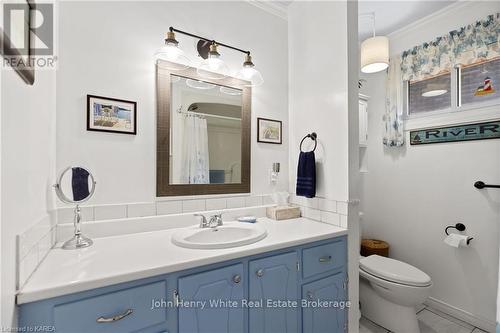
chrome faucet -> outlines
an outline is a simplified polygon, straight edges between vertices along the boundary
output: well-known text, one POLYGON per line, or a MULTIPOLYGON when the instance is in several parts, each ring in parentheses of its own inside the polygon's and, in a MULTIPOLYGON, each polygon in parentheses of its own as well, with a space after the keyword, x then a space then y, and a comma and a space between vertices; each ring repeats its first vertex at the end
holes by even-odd
POLYGON ((215 228, 218 226, 222 226, 223 224, 222 217, 222 213, 221 213, 211 216, 207 221, 207 218, 202 214, 194 214, 194 216, 201 217, 200 223, 199 226, 201 228, 215 228))
POLYGON ((209 221, 209 227, 213 228, 224 225, 223 224, 222 215, 222 213, 212 215, 209 221))

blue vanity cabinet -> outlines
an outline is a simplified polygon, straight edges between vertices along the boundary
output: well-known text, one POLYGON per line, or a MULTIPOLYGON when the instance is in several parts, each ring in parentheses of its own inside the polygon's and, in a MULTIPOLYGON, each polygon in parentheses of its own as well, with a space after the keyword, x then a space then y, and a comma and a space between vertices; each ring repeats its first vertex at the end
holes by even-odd
POLYGON ((152 309, 152 299, 167 299, 167 280, 161 277, 155 277, 68 295, 21 305, 19 313, 19 326, 33 332, 39 331, 45 326, 47 331, 62 333, 133 333, 137 332, 146 333, 156 333, 168 331, 167 313, 168 309, 162 308, 152 309))
POLYGON ((346 321, 347 319, 347 310, 341 302, 347 300, 347 287, 345 271, 341 271, 336 274, 304 285, 302 287, 302 296, 303 302, 308 302, 302 306, 302 319, 303 333, 338 333, 347 331, 346 321), (328 304, 320 302, 331 302, 328 304))
POLYGON ((346 331, 347 307, 323 307, 309 302, 306 307, 303 302, 322 301, 345 301, 347 296, 347 240, 345 236, 334 238, 249 256, 166 274, 23 304, 19 306, 19 327, 35 328, 42 326, 54 327, 57 333, 262 333, 342 333, 346 331), (296 307, 288 301, 297 301, 296 307), (260 305, 251 301, 262 301, 260 305))
POLYGON ((245 328, 244 315, 244 311, 241 306, 241 302, 244 296, 243 263, 229 266, 179 278, 178 283, 178 293, 179 305, 178 309, 179 327, 179 333, 243 333, 245 328))
POLYGON ((289 333, 296 333, 298 329, 299 314, 298 307, 286 306, 282 303, 275 302, 298 301, 298 256, 296 251, 255 260, 249 261, 249 301, 257 305, 261 302, 264 302, 258 307, 249 307, 249 333, 274 333, 278 332, 289 333), (274 303, 267 304, 267 300, 273 301, 274 303))

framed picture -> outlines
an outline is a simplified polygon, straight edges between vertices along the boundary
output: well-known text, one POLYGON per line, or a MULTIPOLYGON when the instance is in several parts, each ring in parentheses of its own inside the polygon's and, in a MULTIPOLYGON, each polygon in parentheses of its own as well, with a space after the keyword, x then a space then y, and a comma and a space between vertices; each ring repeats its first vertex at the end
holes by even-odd
POLYGON ((137 102, 105 97, 92 95, 87 95, 87 130, 92 131, 97 131, 129 134, 136 135, 136 112, 137 102))
POLYGON ((263 118, 257 118, 257 142, 276 144, 282 144, 282 123, 281 121, 263 118))

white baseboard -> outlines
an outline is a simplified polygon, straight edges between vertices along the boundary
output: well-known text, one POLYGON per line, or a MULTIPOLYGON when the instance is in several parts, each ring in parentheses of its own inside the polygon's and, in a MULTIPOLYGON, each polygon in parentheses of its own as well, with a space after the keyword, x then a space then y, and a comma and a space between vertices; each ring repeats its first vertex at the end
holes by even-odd
POLYGON ((425 305, 440 311, 444 313, 468 323, 485 331, 488 332, 494 333, 496 324, 495 322, 480 316, 478 316, 453 306, 440 300, 430 297, 425 301, 425 305))

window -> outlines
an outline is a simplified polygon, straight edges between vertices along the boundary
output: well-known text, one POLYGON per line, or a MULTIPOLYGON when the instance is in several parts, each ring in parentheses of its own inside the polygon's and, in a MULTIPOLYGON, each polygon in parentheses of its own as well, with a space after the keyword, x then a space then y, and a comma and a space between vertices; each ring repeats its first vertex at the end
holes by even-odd
POLYGON ((408 118, 427 116, 439 113, 452 112, 469 111, 494 105, 500 104, 500 57, 491 60, 455 68, 451 71, 440 75, 418 81, 407 81, 405 86, 406 88, 406 113, 408 118))
POLYGON ((500 94, 498 85, 500 82, 500 58, 489 61, 460 68, 460 97, 461 101, 460 105, 464 107, 473 104, 477 104, 495 100, 500 101, 500 94))
POLYGON ((449 72, 444 74, 420 81, 409 82, 408 97, 408 111, 409 115, 415 115, 427 112, 450 109, 451 107, 451 75, 449 72))

